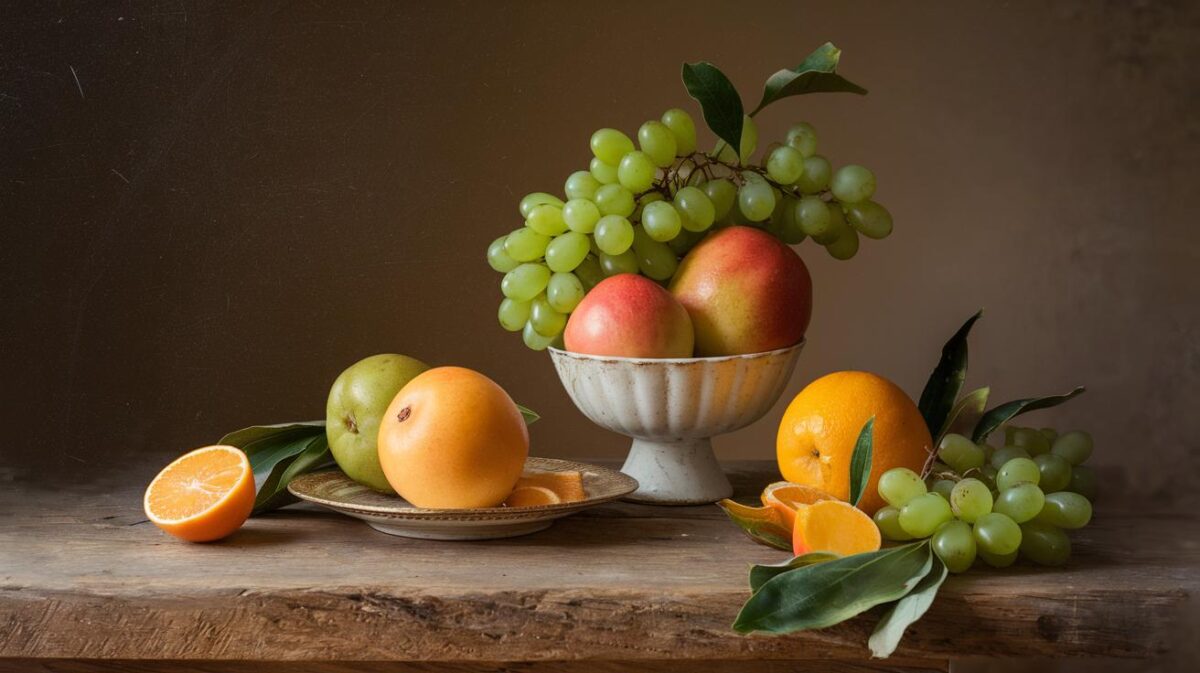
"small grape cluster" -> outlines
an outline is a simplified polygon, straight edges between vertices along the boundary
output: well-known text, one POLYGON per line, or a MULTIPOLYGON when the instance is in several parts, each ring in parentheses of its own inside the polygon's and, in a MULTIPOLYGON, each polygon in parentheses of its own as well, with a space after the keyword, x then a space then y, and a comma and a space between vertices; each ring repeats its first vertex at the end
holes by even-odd
POLYGON ((757 130, 751 117, 745 117, 740 152, 725 146, 710 154, 697 152, 696 127, 688 112, 675 108, 642 125, 636 134, 638 145, 622 131, 609 128, 597 130, 590 139, 592 155, 589 170, 571 173, 564 186, 565 199, 543 192, 530 193, 518 205, 524 226, 491 242, 486 255, 491 268, 504 274, 498 320, 505 330, 522 333, 526 346, 537 351, 559 343, 569 315, 592 288, 606 277, 624 273, 639 273, 664 284, 672 278, 682 258, 713 228, 743 224, 763 228, 791 246, 811 237, 837 259, 850 259, 859 249, 859 234, 881 240, 893 229, 891 213, 871 199, 877 185, 873 173, 862 166, 847 165, 834 172, 829 161, 817 153, 817 133, 808 122, 792 126, 783 143, 773 143, 758 166, 747 163, 757 146, 757 130))
POLYGON ((1072 549, 1064 529, 1080 529, 1090 521, 1098 484, 1094 470, 1083 464, 1092 453, 1093 439, 1085 431, 1072 431, 1060 435, 1054 430, 1009 426, 1005 428, 1005 446, 999 449, 951 432, 943 437, 927 481, 908 468, 895 468, 882 474, 878 483, 879 494, 888 504, 873 516, 884 538, 901 541, 932 537, 932 547, 951 572, 964 572, 979 558, 988 565, 1000 568, 1013 564, 1019 555, 1038 564, 1052 566, 1065 564, 1072 549))

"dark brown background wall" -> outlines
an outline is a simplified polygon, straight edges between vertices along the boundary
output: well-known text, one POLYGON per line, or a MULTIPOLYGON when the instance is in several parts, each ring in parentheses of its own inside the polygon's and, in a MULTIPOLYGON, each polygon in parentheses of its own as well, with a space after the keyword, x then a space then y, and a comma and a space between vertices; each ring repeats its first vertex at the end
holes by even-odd
MULTIPOLYGON (((898 224, 891 240, 870 244, 850 263, 835 263, 809 244, 801 248, 817 283, 815 319, 790 394, 822 372, 848 368, 873 369, 917 394, 945 339, 976 307, 988 308, 973 340, 971 384, 990 384, 999 399, 1056 392, 1087 383, 1089 394, 1041 420, 1097 433, 1100 462, 1123 465, 1146 492, 1197 482, 1197 384, 1200 380, 1197 261, 1198 20, 1195 2, 1055 2, 1051 3, 587 3, 45 3, 5 9, 0 35, 0 293, 3 302, 0 478, 121 467, 143 480, 164 458, 247 424, 319 417, 331 379, 355 359, 386 350, 481 369, 546 416, 533 432, 535 453, 618 458, 625 443, 588 424, 565 397, 546 355, 531 353, 494 323, 499 281, 482 259, 487 242, 519 224, 515 203, 528 190, 558 190, 568 172, 586 165, 588 135, 602 125, 632 130, 670 106, 691 106, 678 79, 680 62, 708 58, 723 67, 750 100, 767 75, 830 39, 845 50, 842 71, 871 90, 870 96, 813 96, 781 103, 761 116, 762 145, 799 119, 814 122, 834 163, 870 164, 898 224)), ((774 427, 790 393, 764 421, 719 443, 722 456, 772 456, 774 427)))

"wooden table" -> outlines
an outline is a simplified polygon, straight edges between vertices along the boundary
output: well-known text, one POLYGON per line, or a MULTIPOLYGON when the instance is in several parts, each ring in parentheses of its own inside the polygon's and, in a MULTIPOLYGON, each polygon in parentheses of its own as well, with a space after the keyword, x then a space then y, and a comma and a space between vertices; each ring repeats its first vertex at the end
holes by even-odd
MULTIPOLYGON (((714 507, 663 508, 622 503, 601 507, 558 523, 548 531, 518 539, 468 543, 422 541, 384 536, 358 521, 315 509, 297 508, 254 519, 222 544, 194 545, 172 540, 144 521, 140 509, 141 483, 106 483, 63 489, 7 484, 0 494, 0 671, 159 670, 167 661, 188 671, 296 671, 296 661, 320 662, 303 671, 699 671, 780 671, 945 670, 959 656, 1148 657, 1163 652, 1186 631, 1193 639, 1196 625, 1180 621, 1182 605, 1200 584, 1195 512, 1101 506, 1092 526, 1075 535, 1076 555, 1067 569, 978 570, 950 579, 928 615, 911 629, 893 659, 871 662, 864 644, 876 617, 869 615, 830 629, 781 637, 739 636, 728 627, 746 596, 747 565, 782 560, 787 554, 752 544, 714 507)), ((773 464, 733 465, 739 495, 753 494, 772 478, 773 464)))

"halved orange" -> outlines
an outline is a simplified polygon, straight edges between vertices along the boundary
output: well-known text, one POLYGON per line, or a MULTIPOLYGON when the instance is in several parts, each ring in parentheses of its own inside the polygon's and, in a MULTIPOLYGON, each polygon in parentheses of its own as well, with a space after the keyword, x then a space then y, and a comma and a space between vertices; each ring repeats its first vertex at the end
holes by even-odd
POLYGON ((214 445, 196 449, 173 461, 152 480, 144 495, 144 510, 150 521, 168 534, 193 542, 213 541, 226 537, 241 527, 252 511, 255 498, 253 473, 247 456, 235 446, 214 445))
POLYGON ((786 525, 791 528, 795 527, 797 510, 803 506, 813 504, 820 501, 837 499, 830 494, 818 488, 790 482, 782 481, 770 484, 762 491, 760 498, 764 506, 771 507, 778 511, 786 525))
POLYGON ((562 500, 556 492, 543 486, 526 485, 522 486, 518 485, 510 494, 503 504, 507 507, 526 507, 559 504, 562 500))
POLYGON ((872 518, 856 507, 840 500, 829 499, 802 506, 797 510, 793 534, 793 550, 796 556, 815 551, 833 552, 844 556, 878 550, 881 546, 881 538, 879 530, 872 518))

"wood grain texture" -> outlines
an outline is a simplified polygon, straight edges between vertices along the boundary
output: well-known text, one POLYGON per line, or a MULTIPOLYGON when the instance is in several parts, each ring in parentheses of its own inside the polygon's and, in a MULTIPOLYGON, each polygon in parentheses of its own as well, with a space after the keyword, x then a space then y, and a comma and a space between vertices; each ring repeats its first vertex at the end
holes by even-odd
MULTIPOLYGON (((172 540, 141 520, 138 485, 99 485, 62 492, 18 487, 0 495, 0 657, 131 660, 384 661, 494 665, 498 662, 629 661, 652 663, 765 660, 864 660, 874 614, 832 628, 782 637, 742 637, 728 627, 746 597, 746 566, 787 556, 747 541, 716 507, 662 508, 620 503, 587 511, 528 538, 467 543, 417 541, 380 535, 358 521, 304 507, 258 518, 225 542, 199 546, 172 540)), ((909 631, 897 655, 907 661, 943 661, 965 651, 982 656, 1149 656, 1167 649, 1179 627, 1179 608, 1197 585, 1196 517, 1173 511, 1128 513, 1119 506, 1101 507, 1092 526, 1075 535, 1075 560, 1061 571, 1019 566, 1008 571, 975 571, 949 581, 931 612, 909 631)), ((751 494, 772 478, 765 463, 742 466, 734 486, 751 494)))

